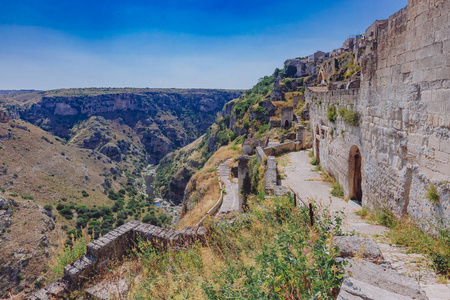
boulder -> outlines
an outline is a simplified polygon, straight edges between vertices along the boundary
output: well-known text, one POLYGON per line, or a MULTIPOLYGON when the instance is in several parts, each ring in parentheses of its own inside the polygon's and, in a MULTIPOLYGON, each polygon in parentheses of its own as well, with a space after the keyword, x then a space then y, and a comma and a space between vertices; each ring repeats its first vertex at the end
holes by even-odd
MULTIPOLYGON (((349 260, 349 265, 345 267, 346 273, 352 278, 346 278, 341 288, 341 291, 345 291, 344 295, 348 293, 354 296, 362 295, 366 292, 366 296, 361 298, 361 299, 415 299, 424 300, 428 299, 422 288, 412 279, 406 276, 401 275, 387 264, 379 265, 370 262, 364 261, 349 260), (372 294, 377 290, 367 285, 373 286, 390 293, 398 294, 397 298, 385 297, 380 294, 372 294), (377 297, 373 298, 373 295, 378 295, 377 297), (408 298, 403 298, 399 296, 407 297, 408 298)), ((347 298, 341 297, 340 299, 360 299, 360 298, 347 298)))
POLYGON ((363 238, 355 236, 335 236, 335 245, 340 247, 340 252, 339 256, 344 258, 351 257, 362 257, 370 260, 376 262, 380 262, 384 260, 382 253, 380 249, 376 243, 372 240, 367 238, 363 238))
POLYGON ((116 145, 111 143, 109 143, 105 145, 100 149, 100 153, 101 153, 107 156, 111 159, 115 161, 120 161, 121 159, 121 152, 120 148, 116 145))
POLYGON ((397 300, 409 300, 413 299, 413 298, 388 291, 364 282, 358 280, 354 278, 346 278, 343 283, 339 294, 336 300, 378 300, 382 299, 397 300))

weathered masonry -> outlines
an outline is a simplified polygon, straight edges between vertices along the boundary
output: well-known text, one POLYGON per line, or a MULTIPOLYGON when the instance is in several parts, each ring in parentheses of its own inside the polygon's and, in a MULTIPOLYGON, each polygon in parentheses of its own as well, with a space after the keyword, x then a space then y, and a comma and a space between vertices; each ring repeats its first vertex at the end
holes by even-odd
POLYGON ((64 277, 59 279, 33 294, 27 299, 35 300, 65 299, 67 293, 83 284, 90 279, 96 274, 103 272, 107 264, 117 259, 121 259, 135 244, 139 240, 148 241, 160 246, 167 247, 185 247, 197 241, 202 242, 206 241, 207 230, 203 227, 199 226, 185 226, 181 231, 177 231, 167 228, 163 228, 147 224, 132 220, 108 233, 104 236, 88 244, 86 254, 64 268, 64 277))
POLYGON ((313 149, 324 170, 329 171, 342 185, 346 196, 361 201, 364 206, 381 208, 388 207, 398 215, 407 214, 419 221, 424 228, 431 229, 433 225, 448 228, 450 217, 450 38, 449 18, 450 0, 409 0, 407 6, 385 20, 375 22, 365 33, 365 50, 358 59, 361 65, 361 77, 360 86, 349 85, 346 89, 333 89, 332 85, 307 89, 305 97, 310 109, 311 129, 314 135, 313 149), (427 191, 433 192, 435 187, 439 196, 439 201, 429 201, 426 196, 427 191), (335 121, 328 113, 334 109, 338 115, 335 121), (359 118, 353 118, 357 111, 359 118))

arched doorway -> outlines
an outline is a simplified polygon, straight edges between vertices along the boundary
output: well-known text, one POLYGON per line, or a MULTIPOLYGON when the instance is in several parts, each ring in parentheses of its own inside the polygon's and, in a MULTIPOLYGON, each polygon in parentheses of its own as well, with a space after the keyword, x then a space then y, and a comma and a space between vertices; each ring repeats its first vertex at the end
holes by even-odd
POLYGON ((284 126, 287 130, 290 126, 289 127, 289 122, 290 121, 286 120, 284 126))
POLYGON ((315 151, 316 163, 319 164, 320 162, 320 151, 319 153, 320 145, 320 136, 319 127, 320 126, 316 125, 315 146, 315 151))
POLYGON ((324 79, 323 78, 323 74, 324 73, 320 72, 318 78, 318 83, 321 84, 324 79))
POLYGON ((362 163, 362 159, 360 151, 358 147, 354 145, 351 147, 349 157, 349 168, 350 198, 357 201, 361 204, 362 198, 362 175, 361 171, 362 163))

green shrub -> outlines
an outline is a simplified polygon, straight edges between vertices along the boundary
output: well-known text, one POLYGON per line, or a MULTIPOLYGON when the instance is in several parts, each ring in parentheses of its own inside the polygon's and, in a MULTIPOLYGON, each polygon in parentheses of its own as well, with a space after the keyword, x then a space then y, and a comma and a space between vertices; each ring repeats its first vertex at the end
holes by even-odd
POLYGON ((377 213, 377 218, 379 223, 389 228, 392 228, 396 226, 397 224, 397 219, 389 208, 383 208, 383 210, 382 211, 377 213))
POLYGON ((45 210, 52 211, 53 209, 52 205, 46 204, 48 205, 46 205, 43 207, 45 210))
POLYGON ((69 220, 71 220, 73 217, 73 213, 72 209, 68 208, 69 207, 65 207, 58 212, 65 218, 69 220))
POLYGON ((328 120, 334 123, 336 121, 338 114, 337 116, 337 112, 336 109, 334 105, 332 105, 328 107, 327 112, 327 116, 328 120))
POLYGON ((341 186, 338 182, 334 182, 332 185, 332 189, 331 194, 336 197, 343 197, 344 195, 344 194, 343 190, 341 186))
POLYGON ((35 288, 37 289, 41 289, 44 285, 44 281, 42 280, 36 280, 34 283, 35 288))
POLYGON ((76 227, 79 228, 85 228, 87 226, 88 220, 81 217, 78 217, 76 221, 76 227))
POLYGON ((352 109, 346 109, 348 108, 341 106, 343 107, 339 107, 338 111, 339 115, 343 118, 344 122, 352 126, 359 126, 359 124, 360 116, 358 112, 352 109))
MULTIPOLYGON (((160 298, 173 299, 183 289, 183 297, 187 299, 334 299, 337 294, 345 272, 343 267, 346 263, 335 260, 338 250, 330 241, 330 235, 339 231, 342 221, 332 217, 316 223, 312 229, 308 225, 309 218, 308 209, 300 207, 294 208, 292 196, 276 197, 274 201, 261 203, 249 199, 250 211, 236 218, 232 224, 214 224, 211 228, 211 237, 207 248, 198 243, 188 251, 164 250, 143 241, 138 244, 134 252, 145 278, 133 289, 137 299, 150 299, 158 292, 160 298), (164 275, 170 272, 174 276, 169 278, 164 275), (207 250, 209 258, 202 254, 207 250), (332 233, 326 230, 336 228, 332 233), (171 286, 171 289, 164 289, 164 286, 171 286), (164 277, 164 282, 158 279, 164 277), (186 272, 192 275, 185 276, 186 272)), ((321 218, 323 213, 314 209, 321 218)))
POLYGON ((86 246, 90 241, 90 237, 86 234, 80 230, 72 230, 68 232, 69 242, 64 247, 60 248, 56 254, 52 258, 52 260, 49 266, 51 269, 51 274, 49 277, 49 281, 53 281, 62 276, 63 276, 65 266, 73 262, 84 254, 86 253, 86 246))
POLYGON ((82 190, 81 193, 83 197, 89 197, 89 194, 84 190, 82 190))
POLYGON ((436 187, 432 184, 430 184, 427 189, 427 191, 425 195, 425 198, 432 203, 435 204, 439 203, 440 199, 438 191, 436 187))
POLYGON ((27 194, 23 194, 20 196, 24 199, 29 200, 34 200, 34 196, 32 195, 27 194))

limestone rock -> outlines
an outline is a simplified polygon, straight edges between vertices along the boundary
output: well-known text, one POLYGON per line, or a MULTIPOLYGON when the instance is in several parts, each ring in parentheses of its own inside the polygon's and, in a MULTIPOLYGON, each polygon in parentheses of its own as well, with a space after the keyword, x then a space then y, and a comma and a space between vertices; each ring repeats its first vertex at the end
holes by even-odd
MULTIPOLYGON (((349 260, 349 264, 346 268, 346 273, 351 275, 351 280, 345 280, 342 289, 349 293, 351 291, 350 287, 354 286, 355 283, 363 282, 379 288, 386 291, 407 297, 409 298, 397 298, 400 299, 417 299, 424 300, 428 299, 425 293, 422 289, 413 279, 399 274, 398 272, 387 265, 379 265, 369 262, 363 261, 349 260)), ((374 298, 367 297, 361 299, 392 299, 388 297, 384 298, 385 297, 374 298)), ((372 287, 368 287, 370 292, 372 287)))
POLYGON ((378 262, 384 260, 382 253, 377 244, 372 240, 367 238, 363 238, 355 236, 335 236, 335 245, 339 246, 340 250, 340 257, 362 257, 374 261, 378 262))
POLYGON ((120 148, 116 145, 111 143, 109 143, 105 145, 100 149, 100 153, 101 153, 107 156, 113 160, 116 161, 120 161, 121 159, 121 152, 120 148))
POLYGON ((413 298, 388 291, 372 285, 365 282, 360 281, 354 278, 346 278, 341 286, 341 290, 336 300, 378 300, 382 299, 397 300, 409 300, 413 298))
POLYGON ((11 116, 9 112, 5 109, 0 109, 0 123, 6 123, 10 121, 11 120, 11 116))

